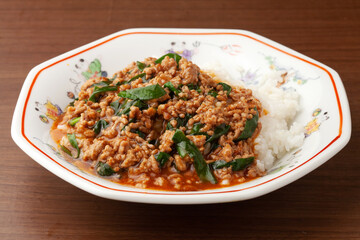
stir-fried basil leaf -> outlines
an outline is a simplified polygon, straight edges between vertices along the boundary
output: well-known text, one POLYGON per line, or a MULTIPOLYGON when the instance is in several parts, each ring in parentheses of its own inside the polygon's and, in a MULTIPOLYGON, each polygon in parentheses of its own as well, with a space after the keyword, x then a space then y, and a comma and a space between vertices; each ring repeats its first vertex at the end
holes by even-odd
POLYGON ((254 115, 252 119, 249 119, 246 121, 244 129, 240 136, 236 139, 236 141, 245 140, 251 137, 256 129, 258 124, 259 116, 259 114, 256 107, 255 108, 256 114, 254 115))
POLYGON ((79 120, 82 118, 80 117, 76 117, 78 118, 74 118, 67 123, 71 126, 75 126, 76 123, 80 121, 79 120))
POLYGON ((164 84, 164 89, 165 87, 167 88, 174 93, 176 94, 174 95, 178 95, 181 91, 179 89, 175 88, 175 86, 170 82, 168 82, 164 84))
POLYGON ((68 132, 67 137, 69 141, 72 146, 73 147, 77 150, 77 154, 76 158, 78 158, 80 154, 80 148, 78 146, 77 141, 75 135, 76 134, 69 134, 68 132))
POLYGON ((101 131, 102 130, 106 128, 108 128, 106 127, 110 124, 109 123, 102 119, 98 121, 97 121, 94 126, 93 129, 96 135, 98 135, 101 131))
POLYGON ((118 114, 121 109, 120 106, 122 105, 118 102, 120 101, 118 100, 115 101, 110 103, 110 107, 114 110, 114 115, 118 115, 118 114))
POLYGON ((116 74, 113 76, 114 77, 108 80, 112 82, 117 78, 117 74, 116 74))
POLYGON ((142 71, 148 66, 144 63, 137 61, 136 64, 139 70, 142 71))
POLYGON ((101 88, 97 86, 96 85, 92 94, 89 99, 89 101, 95 102, 97 101, 96 97, 97 99, 98 94, 109 91, 117 91, 117 87, 115 86, 106 86, 101 88))
POLYGON ((91 87, 100 86, 109 86, 112 82, 108 80, 106 81, 101 81, 97 83, 92 84, 91 87))
POLYGON ((131 82, 136 80, 140 78, 142 78, 143 82, 144 82, 145 79, 146 81, 146 73, 143 73, 139 74, 130 79, 130 80, 124 83, 128 84, 131 83, 131 82))
MULTIPOLYGON (((187 114, 186 114, 184 118, 179 118, 181 117, 176 118, 177 124, 176 123, 176 128, 183 127, 185 127, 188 121, 192 116, 193 115, 187 114)), ((166 126, 166 130, 172 130, 176 129, 169 123, 172 121, 169 121, 166 126)))
POLYGON ((189 155, 193 160, 195 169, 199 177, 202 181, 208 181, 214 184, 218 182, 217 181, 213 174, 208 165, 205 161, 201 153, 194 143, 186 137, 184 133, 180 130, 176 130, 174 134, 172 139, 176 145, 177 150, 180 156, 184 156, 189 155))
POLYGON ((228 130, 229 132, 230 126, 223 123, 223 124, 220 125, 215 128, 214 133, 206 142, 210 142, 215 141, 221 137, 222 135, 227 134, 228 130))
POLYGON ((157 64, 161 63, 166 56, 170 57, 168 58, 173 58, 176 62, 178 66, 180 59, 183 58, 179 55, 175 53, 169 53, 167 54, 166 54, 159 58, 155 61, 155 64, 157 64))
POLYGON ((141 110, 146 109, 147 107, 147 103, 146 105, 143 101, 139 100, 132 100, 134 101, 130 101, 124 105, 123 110, 124 111, 120 112, 120 117, 123 113, 125 115, 129 114, 131 106, 135 106, 139 108, 141 110))
POLYGON ((170 156, 168 153, 162 152, 160 152, 154 155, 155 159, 159 162, 160 168, 161 168, 165 165, 168 160, 169 160, 170 156))
POLYGON ((70 150, 64 146, 60 144, 61 149, 67 154, 72 157, 72 154, 70 150))
POLYGON ((196 85, 192 83, 191 83, 187 85, 190 91, 191 90, 195 90, 199 93, 201 93, 201 90, 199 85, 196 85))
POLYGON ((96 166, 97 173, 101 176, 110 176, 114 174, 115 172, 111 167, 109 164, 99 161, 96 166))
POLYGON ((190 134, 195 134, 200 133, 200 129, 205 125, 200 122, 199 122, 194 124, 190 134))
POLYGON ((250 165, 254 160, 254 157, 250 157, 246 158, 243 158, 235 159, 229 162, 227 162, 223 160, 218 160, 210 164, 215 169, 219 169, 224 167, 228 167, 232 166, 232 170, 235 171, 243 170, 244 169, 250 165))
POLYGON ((144 133, 137 129, 131 129, 130 131, 133 133, 135 133, 139 135, 139 137, 143 138, 144 140, 146 137, 145 133, 144 133))
POLYGON ((70 104, 68 105, 73 107, 76 100, 77 102, 79 99, 80 98, 75 98, 72 102, 68 103, 70 104))
POLYGON ((118 95, 118 96, 126 98, 128 98, 136 100, 149 100, 159 98, 165 95, 166 93, 166 91, 158 84, 154 85, 150 85, 145 87, 137 88, 132 89, 120 92, 118 95))
POLYGON ((205 132, 201 132, 200 129, 205 125, 199 122, 194 124, 192 129, 190 133, 190 135, 205 135, 206 137, 207 140, 210 136, 205 132))
POLYGON ((184 118, 179 118, 178 116, 177 121, 177 128, 181 127, 185 127, 187 123, 192 116, 193 115, 187 114, 186 114, 184 118))
POLYGON ((139 100, 135 100, 129 101, 127 98, 125 102, 124 100, 124 103, 120 104, 118 99, 110 104, 110 107, 114 109, 115 112, 114 115, 119 116, 124 115, 122 114, 127 115, 130 111, 131 106, 134 106, 139 107, 140 110, 146 109, 147 107, 147 106, 143 101, 139 100))
POLYGON ((231 86, 225 83, 220 83, 218 84, 222 86, 224 91, 227 91, 227 95, 228 97, 230 93, 232 89, 232 87, 231 86))
POLYGON ((218 94, 216 90, 213 89, 209 91, 208 94, 208 95, 212 96, 216 98, 218 94))

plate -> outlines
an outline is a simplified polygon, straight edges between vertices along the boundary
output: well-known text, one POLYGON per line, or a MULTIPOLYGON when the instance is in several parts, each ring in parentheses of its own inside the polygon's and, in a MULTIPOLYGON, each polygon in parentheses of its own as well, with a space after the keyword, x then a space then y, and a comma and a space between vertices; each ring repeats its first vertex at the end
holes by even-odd
POLYGON ((59 177, 79 188, 98 196, 111 199, 135 202, 166 204, 194 204, 238 201, 258 197, 280 188, 304 176, 328 160, 343 148, 350 139, 351 125, 349 105, 344 87, 338 74, 329 67, 284 46, 254 33, 242 30, 208 29, 162 29, 147 28, 143 29, 129 29, 115 33, 44 62, 33 68, 29 73, 24 83, 14 112, 11 130, 12 137, 18 146, 38 163, 59 177), (150 56, 157 57, 170 52, 175 52, 201 66, 205 65, 210 61, 222 62, 229 72, 234 76, 234 80, 248 84, 255 84, 262 75, 270 72, 283 70, 288 72, 288 79, 283 86, 295 89, 301 95, 301 110, 295 120, 304 125, 306 138, 302 147, 293 150, 277 161, 265 176, 239 185, 217 189, 193 192, 170 192, 133 188, 117 184, 87 173, 66 161, 59 153, 49 134, 52 123, 56 120, 70 101, 75 98, 84 82, 94 76, 110 76, 133 61, 140 60, 150 56))

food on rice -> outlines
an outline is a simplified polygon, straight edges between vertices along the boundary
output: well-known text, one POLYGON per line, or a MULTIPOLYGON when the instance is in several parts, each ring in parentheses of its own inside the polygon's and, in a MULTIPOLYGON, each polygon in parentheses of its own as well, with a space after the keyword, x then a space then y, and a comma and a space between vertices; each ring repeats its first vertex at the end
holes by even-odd
MULTIPOLYGON (((262 176, 271 165, 275 158, 302 143, 300 137, 289 146, 282 142, 276 152, 272 147, 267 134, 272 130, 267 121, 261 120, 268 116, 272 122, 270 113, 263 117, 263 104, 253 96, 252 90, 239 86, 232 86, 227 83, 218 81, 203 71, 196 65, 174 53, 169 53, 158 59, 148 58, 141 62, 134 62, 124 69, 116 73, 111 79, 102 77, 90 79, 84 83, 77 99, 69 105, 59 120, 54 123, 51 134, 64 156, 81 168, 122 184, 143 188, 173 191, 194 191, 215 188, 237 184, 262 176), (267 127, 266 134, 261 133, 262 124, 267 127)), ((274 130, 289 132, 286 125, 291 122, 298 109, 298 100, 295 98, 290 115, 281 120, 285 125, 281 125, 274 130)), ((301 136, 296 128, 294 135, 301 136)))

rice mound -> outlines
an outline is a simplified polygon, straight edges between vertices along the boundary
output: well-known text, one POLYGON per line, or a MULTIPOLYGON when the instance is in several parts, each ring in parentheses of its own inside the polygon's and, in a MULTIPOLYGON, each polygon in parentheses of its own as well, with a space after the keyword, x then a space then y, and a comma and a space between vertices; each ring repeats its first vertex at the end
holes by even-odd
POLYGON ((259 120, 262 125, 262 129, 255 141, 255 152, 258 157, 256 162, 259 170, 264 171, 271 169, 277 159, 279 159, 292 150, 302 145, 304 140, 304 126, 294 120, 297 114, 300 110, 300 95, 293 89, 285 89, 277 87, 278 82, 282 81, 282 75, 284 72, 277 71, 263 76, 256 85, 246 85, 242 82, 234 80, 229 72, 218 63, 214 64, 208 64, 202 67, 208 73, 216 80, 226 81, 234 85, 238 85, 249 88, 253 91, 253 95, 262 102, 263 111, 259 120))

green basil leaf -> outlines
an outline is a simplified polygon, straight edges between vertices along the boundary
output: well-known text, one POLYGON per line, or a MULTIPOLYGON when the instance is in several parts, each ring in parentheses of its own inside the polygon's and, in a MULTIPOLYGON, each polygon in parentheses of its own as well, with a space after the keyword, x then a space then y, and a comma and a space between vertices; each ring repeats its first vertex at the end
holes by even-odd
POLYGON ((223 87, 223 91, 227 91, 227 95, 228 97, 231 91, 232 91, 232 87, 229 85, 225 83, 220 83, 217 85, 221 85, 223 87))
POLYGON ((159 162, 160 168, 161 168, 165 165, 168 160, 169 160, 170 156, 168 153, 162 152, 160 152, 154 155, 155 159, 159 162))
POLYGON ((167 88, 174 93, 176 94, 174 95, 178 95, 181 91, 179 89, 175 88, 173 84, 170 82, 168 82, 164 84, 164 89, 165 87, 167 88))
POLYGON ((176 149, 179 154, 183 159, 188 153, 186 147, 187 149, 187 143, 188 145, 187 141, 182 141, 176 144, 176 149))
POLYGON ((132 89, 120 92, 118 95, 118 96, 135 100, 149 100, 159 98, 165 95, 166 93, 166 91, 158 84, 154 85, 150 85, 145 87, 137 88, 132 89))
POLYGON ((96 102, 97 100, 97 98, 98 94, 109 91, 117 91, 117 87, 115 86, 106 86, 101 88, 97 86, 96 85, 92 94, 89 99, 89 101, 96 102))
POLYGON ((196 85, 192 83, 191 83, 187 85, 190 91, 191 90, 195 90, 199 93, 201 93, 201 90, 199 85, 196 85))
POLYGON ((113 76, 114 77, 108 80, 112 82, 117 78, 117 74, 116 74, 113 76))
POLYGON ((69 141, 72 146, 73 147, 77 150, 77 154, 76 158, 78 158, 80 154, 80 149, 79 149, 75 135, 76 134, 69 134, 68 132, 67 137, 69 141))
POLYGON ((72 102, 68 103, 70 104, 68 105, 73 107, 76 100, 77 102, 79 99, 80 98, 75 98, 72 102))
POLYGON ((96 135, 98 135, 101 131, 102 130, 106 128, 108 128, 106 127, 110 124, 109 123, 102 119, 98 121, 97 121, 94 126, 93 129, 96 135))
POLYGON ((122 105, 119 103, 119 99, 115 101, 110 103, 110 107, 114 110, 114 115, 117 115, 118 117, 118 114, 121 109, 120 106, 122 105))
POLYGON ((142 71, 148 66, 144 63, 137 61, 136 64, 139 70, 142 71))
POLYGON ((227 134, 228 130, 229 132, 230 126, 223 123, 224 124, 221 124, 215 128, 214 133, 206 142, 210 142, 218 140, 222 135, 227 134))
POLYGON ((253 163, 253 162, 255 158, 253 157, 249 157, 247 158, 243 158, 235 159, 229 162, 227 162, 223 160, 218 160, 210 164, 215 169, 219 169, 224 167, 228 167, 232 166, 232 170, 235 171, 239 171, 244 169, 253 163))
POLYGON ((129 84, 131 82, 140 78, 142 78, 142 79, 144 83, 144 76, 146 79, 146 73, 142 73, 140 74, 139 74, 130 79, 129 81, 125 82, 125 83, 129 84))
POLYGON ((176 145, 177 149, 178 152, 180 156, 184 156, 189 155, 193 160, 195 169, 199 177, 202 181, 208 181, 214 184, 218 182, 210 169, 208 165, 205 161, 201 153, 194 143, 186 137, 184 133, 181 130, 177 129, 174 134, 172 139, 176 145))
MULTIPOLYGON (((185 127, 188 121, 192 116, 193 115, 187 114, 186 114, 184 118, 179 118, 181 117, 176 118, 177 123, 176 128, 183 127, 185 127)), ((167 123, 166 128, 166 130, 173 130, 175 129, 170 123, 171 120, 174 120, 172 119, 167 123)))
POLYGON ((113 82, 109 81, 100 81, 100 82, 92 84, 90 87, 101 86, 108 86, 113 82))
POLYGON ((143 138, 144 140, 146 137, 145 133, 144 133, 137 129, 131 129, 130 131, 133 133, 135 133, 139 135, 139 137, 143 138))
POLYGON ((252 119, 248 119, 245 124, 244 130, 243 131, 240 135, 236 140, 236 141, 245 140, 251 137, 255 131, 257 127, 259 118, 259 114, 256 107, 255 108, 256 114, 254 115, 252 119))
POLYGON ((67 148, 64 146, 60 144, 61 149, 67 154, 72 157, 71 151, 67 148))
POLYGON ((80 121, 79 120, 82 118, 80 117, 76 117, 78 118, 73 118, 72 120, 68 121, 68 124, 71 126, 75 126, 76 123, 80 121))
POLYGON ((212 96, 216 98, 218 94, 216 90, 213 89, 209 91, 208 94, 208 95, 212 96))
POLYGON ((101 176, 110 176, 114 174, 115 172, 111 167, 109 164, 99 161, 96 166, 97 173, 101 176))
POLYGON ((140 110, 146 109, 147 108, 147 104, 140 100, 135 100, 129 101, 127 98, 121 105, 119 102, 119 100, 113 101, 115 102, 110 103, 110 107, 114 109, 114 115, 119 116, 124 115, 122 114, 127 115, 130 111, 131 106, 134 106, 139 107, 140 110))
POLYGON ((201 128, 203 128, 204 124, 203 124, 200 122, 194 124, 190 134, 192 134, 199 133, 201 128))
POLYGON ((161 63, 166 56, 170 57, 168 58, 173 58, 176 62, 178 66, 180 59, 183 58, 179 55, 175 53, 169 53, 167 54, 166 54, 159 58, 155 61, 155 64, 157 64, 161 63))

